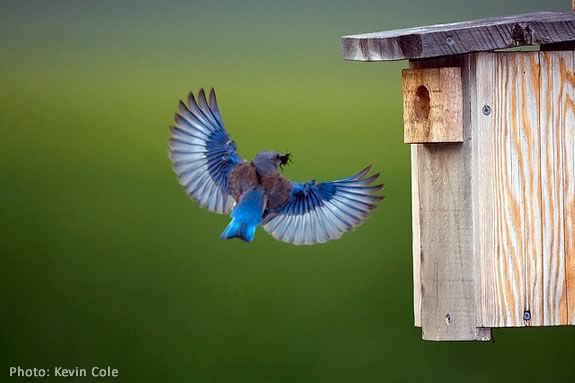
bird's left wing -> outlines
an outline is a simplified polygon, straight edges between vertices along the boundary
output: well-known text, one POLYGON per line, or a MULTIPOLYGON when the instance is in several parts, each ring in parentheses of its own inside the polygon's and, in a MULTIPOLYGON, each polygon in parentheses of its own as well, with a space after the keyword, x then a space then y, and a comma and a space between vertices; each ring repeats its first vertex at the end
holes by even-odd
POLYGON ((223 125, 214 90, 210 91, 208 103, 204 90, 200 89, 197 101, 190 92, 187 105, 180 101, 179 110, 175 115, 175 126, 171 127, 170 150, 170 158, 179 181, 189 195, 193 198, 202 206, 213 212, 220 213, 229 213, 235 202, 230 193, 228 182, 228 175, 235 166, 243 161, 237 154, 235 143, 231 140, 223 125))
POLYGON ((275 238, 282 241, 298 245, 320 243, 341 237, 344 233, 353 229, 364 221, 376 206, 376 202, 384 198, 373 194, 382 188, 383 184, 370 186, 378 177, 378 174, 366 178, 372 166, 370 166, 350 177, 341 180, 318 183, 311 181, 304 183, 292 183, 291 196, 287 203, 276 210, 269 213, 262 222, 263 228, 275 238))

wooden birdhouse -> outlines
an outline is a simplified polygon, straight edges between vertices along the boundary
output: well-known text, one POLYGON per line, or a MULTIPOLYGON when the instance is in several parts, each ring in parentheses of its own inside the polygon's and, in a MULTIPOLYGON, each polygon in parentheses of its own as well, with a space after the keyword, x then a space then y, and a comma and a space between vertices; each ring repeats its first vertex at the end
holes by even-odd
POLYGON ((423 340, 490 340, 492 328, 507 327, 575 325, 575 13, 540 12, 513 16, 342 37, 344 59, 359 61, 409 60, 409 68, 403 70, 404 142, 411 145, 412 179, 414 306, 415 326, 422 326, 423 340), (524 46, 532 46, 531 50, 517 50, 524 46))

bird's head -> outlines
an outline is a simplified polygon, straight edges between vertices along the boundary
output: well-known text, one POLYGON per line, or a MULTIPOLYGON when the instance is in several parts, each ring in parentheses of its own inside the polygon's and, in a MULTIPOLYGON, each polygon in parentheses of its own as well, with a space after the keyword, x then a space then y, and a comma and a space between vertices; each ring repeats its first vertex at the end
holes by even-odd
POLYGON ((291 162, 292 162, 290 153, 283 154, 273 151, 266 151, 262 152, 259 152, 254 158, 252 162, 260 174, 267 176, 277 173, 278 168, 282 168, 291 162))

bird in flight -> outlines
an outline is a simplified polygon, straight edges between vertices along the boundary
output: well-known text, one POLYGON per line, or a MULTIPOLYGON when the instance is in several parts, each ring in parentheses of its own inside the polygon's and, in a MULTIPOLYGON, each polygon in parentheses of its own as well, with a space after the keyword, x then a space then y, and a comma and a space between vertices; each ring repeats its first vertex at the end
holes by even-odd
POLYGON ((338 238, 363 222, 383 197, 375 194, 383 185, 371 185, 380 175, 368 176, 370 165, 352 176, 335 181, 317 182, 313 180, 301 183, 290 181, 281 174, 280 170, 291 161, 289 153, 281 154, 274 151, 261 151, 250 161, 243 160, 237 153, 235 142, 231 140, 224 127, 213 88, 207 96, 201 88, 196 98, 191 92, 186 103, 180 101, 178 111, 175 115, 175 124, 171 127, 170 156, 177 178, 189 196, 211 212, 231 215, 231 221, 220 236, 224 239, 237 238, 252 243, 258 225, 278 240, 298 245, 321 243, 338 238))

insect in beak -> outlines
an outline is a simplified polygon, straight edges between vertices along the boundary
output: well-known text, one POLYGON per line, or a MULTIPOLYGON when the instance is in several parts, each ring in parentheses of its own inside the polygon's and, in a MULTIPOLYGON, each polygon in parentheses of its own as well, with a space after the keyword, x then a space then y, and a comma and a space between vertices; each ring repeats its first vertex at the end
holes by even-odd
POLYGON ((282 170, 286 166, 290 163, 294 163, 293 162, 291 158, 291 153, 287 152, 286 154, 279 156, 280 163, 279 165, 282 170))

